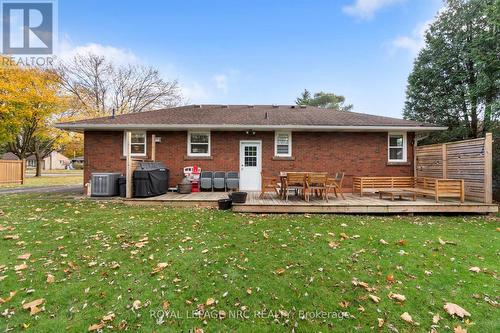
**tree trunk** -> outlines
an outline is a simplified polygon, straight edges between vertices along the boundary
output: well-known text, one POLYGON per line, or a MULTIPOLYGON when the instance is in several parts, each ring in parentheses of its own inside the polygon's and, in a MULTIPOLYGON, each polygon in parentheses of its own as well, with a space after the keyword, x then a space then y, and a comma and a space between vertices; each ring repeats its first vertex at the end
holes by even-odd
POLYGON ((485 108, 483 124, 483 135, 487 135, 485 134, 490 130, 491 122, 492 110, 493 98, 493 94, 489 90, 485 98, 485 108))
POLYGON ((35 177, 41 177, 42 175, 42 167, 43 159, 37 156, 36 161, 37 159, 36 168, 36 172, 35 177))

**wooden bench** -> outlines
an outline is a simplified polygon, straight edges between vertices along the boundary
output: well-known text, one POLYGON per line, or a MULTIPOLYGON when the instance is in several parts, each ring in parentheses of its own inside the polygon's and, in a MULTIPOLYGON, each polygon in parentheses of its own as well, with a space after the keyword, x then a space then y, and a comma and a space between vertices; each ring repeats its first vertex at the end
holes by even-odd
POLYGON ((427 196, 431 196, 435 197, 435 201, 439 203, 439 198, 443 197, 450 198, 458 198, 463 204, 465 195, 464 188, 464 179, 441 179, 425 177, 417 177, 414 188, 409 188, 406 190, 412 190, 418 195, 427 196))
POLYGON ((374 193, 384 189, 406 188, 410 188, 414 187, 415 183, 415 177, 407 176, 401 177, 353 177, 353 186, 352 193, 360 193, 361 197, 365 192, 374 193))
POLYGON ((410 191, 422 196, 431 196, 435 197, 436 202, 439 202, 439 198, 445 197, 450 198, 457 198, 462 202, 464 202, 464 179, 441 179, 425 177, 353 177, 353 193, 360 193, 360 197, 365 192, 378 192, 385 189, 400 189, 406 191, 410 191))

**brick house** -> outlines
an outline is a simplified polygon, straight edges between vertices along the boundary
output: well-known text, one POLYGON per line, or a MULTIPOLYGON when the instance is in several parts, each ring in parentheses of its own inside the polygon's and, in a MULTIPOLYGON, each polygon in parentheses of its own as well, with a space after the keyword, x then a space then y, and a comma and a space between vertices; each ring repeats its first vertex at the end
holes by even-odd
POLYGON ((267 175, 276 175, 281 171, 313 171, 333 173, 340 171, 346 172, 345 187, 350 188, 353 176, 395 176, 413 175, 413 157, 416 136, 426 132, 446 129, 431 124, 352 112, 344 112, 307 106, 249 105, 191 105, 166 109, 57 124, 58 128, 84 133, 84 183, 88 182, 92 172, 126 172, 126 155, 125 132, 131 130, 131 157, 151 159, 151 139, 155 137, 155 159, 166 164, 170 171, 170 186, 174 186, 183 178, 183 166, 199 165, 203 170, 220 171, 240 171, 240 185, 242 190, 256 190, 260 188, 260 173, 267 175))

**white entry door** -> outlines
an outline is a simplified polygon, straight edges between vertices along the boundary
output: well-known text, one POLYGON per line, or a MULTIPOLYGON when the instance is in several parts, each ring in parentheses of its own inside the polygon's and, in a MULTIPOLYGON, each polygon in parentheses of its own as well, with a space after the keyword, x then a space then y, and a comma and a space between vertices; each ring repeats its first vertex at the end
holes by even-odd
POLYGON ((261 141, 240 141, 240 189, 247 191, 260 191, 261 183, 261 141))

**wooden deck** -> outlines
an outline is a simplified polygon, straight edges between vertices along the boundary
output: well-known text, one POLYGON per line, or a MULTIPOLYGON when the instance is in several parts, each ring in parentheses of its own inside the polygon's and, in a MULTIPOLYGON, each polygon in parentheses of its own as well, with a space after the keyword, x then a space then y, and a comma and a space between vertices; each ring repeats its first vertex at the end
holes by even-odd
MULTIPOLYGON (((357 194, 346 193, 346 200, 332 198, 327 202, 313 197, 309 203, 297 197, 291 197, 288 202, 282 200, 275 195, 270 194, 260 200, 258 192, 249 192, 246 204, 233 204, 233 211, 247 213, 350 213, 365 214, 388 213, 392 214, 409 213, 476 213, 481 214, 498 212, 498 206, 494 204, 486 204, 469 201, 461 203, 457 200, 449 199, 444 199, 437 203, 431 198, 418 197, 416 201, 407 198, 400 200, 379 199, 377 195, 365 194, 362 198, 357 194)), ((221 192, 202 192, 200 193, 182 194, 172 193, 150 198, 142 198, 126 199, 125 202, 129 204, 159 204, 180 207, 217 207, 217 199, 227 198, 227 193, 221 192)))

